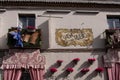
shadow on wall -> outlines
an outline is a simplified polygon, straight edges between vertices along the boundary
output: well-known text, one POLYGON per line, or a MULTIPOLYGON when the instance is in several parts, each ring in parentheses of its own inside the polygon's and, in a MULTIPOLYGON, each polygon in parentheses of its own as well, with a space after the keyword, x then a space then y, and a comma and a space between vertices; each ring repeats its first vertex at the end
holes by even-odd
POLYGON ((6 55, 4 54, 8 52, 6 51, 5 53, 4 51, 0 51, 0 68, 2 65, 3 57, 6 55))
MULTIPOLYGON (((55 80, 58 80, 66 78, 69 74, 68 75, 67 71, 63 71, 63 72, 56 76, 55 75, 55 80)), ((54 73, 51 73, 50 70, 47 70, 47 71, 44 76, 44 79, 48 79, 54 76, 54 73)))
POLYGON ((66 65, 62 70, 64 70, 64 71, 69 67, 73 68, 73 66, 74 68, 76 64, 72 61, 66 65))
POLYGON ((105 38, 103 37, 105 37, 103 33, 100 34, 100 35, 95 38, 94 38, 92 46, 94 48, 100 48, 98 47, 102 48, 105 48, 105 38))
POLYGON ((66 71, 63 72, 56 77, 57 80, 63 79, 63 80, 69 76, 69 73, 66 71))
POLYGON ((52 73, 50 72, 50 68, 59 68, 61 66, 57 63, 54 63, 54 64, 50 66, 44 75, 45 80, 46 79, 52 76, 52 73))
MULTIPOLYGON (((77 80, 75 79, 80 78, 84 76, 85 76, 86 73, 82 73, 81 70, 83 68, 88 68, 93 64, 91 64, 87 61, 85 61, 80 67, 79 69, 78 67, 78 71, 80 71, 75 75, 74 79, 77 80)), ((88 76, 89 79, 87 80, 90 80, 90 78, 88 76)), ((92 76, 90 77, 94 77, 96 76, 92 76)), ((91 75, 91 74, 90 73, 90 75, 91 75)))
POLYGON ((95 77, 100 73, 98 73, 95 71, 94 71, 86 77, 85 80, 93 80, 91 79, 95 77))
POLYGON ((45 49, 49 48, 49 26, 48 22, 49 24, 48 20, 46 21, 40 25, 39 24, 38 29, 41 29, 41 37, 42 41, 41 45, 41 49, 45 49))
POLYGON ((81 65, 79 69, 78 67, 78 71, 82 69, 83 68, 88 68, 92 65, 87 61, 86 61, 82 64, 81 65))
POLYGON ((86 76, 85 80, 92 80, 92 78, 94 78, 99 74, 95 71, 92 72, 92 73, 87 76, 85 74, 87 73, 84 73, 80 72, 75 75, 74 79, 76 80, 78 78, 82 78, 80 77, 86 76))
MULTIPOLYGON (((100 45, 100 48, 105 49, 105 39, 104 32, 102 33, 94 39, 94 41, 92 45, 94 49, 97 48, 98 45, 100 45)), ((97 57, 98 65, 99 66, 101 66, 99 67, 103 66, 103 63, 102 56, 107 52, 103 51, 92 51, 91 55, 94 57, 95 56, 99 56, 97 57)))
MULTIPOLYGON (((66 70, 68 67, 72 67, 71 68, 75 67, 76 64, 72 61, 66 65, 62 70, 64 72, 61 73, 57 76, 56 77, 57 80, 61 79, 65 79, 69 74, 66 70)), ((55 67, 53 68, 59 68, 61 66, 57 63, 55 63, 49 67, 44 76, 45 79, 47 79, 51 77, 52 77, 53 74, 51 74, 50 69, 51 68, 55 67)))
MULTIPOLYGON (((104 76, 104 80, 108 80, 106 69, 104 68, 103 61, 103 55, 107 54, 106 53, 105 51, 103 52, 98 51, 94 51, 90 54, 94 57, 94 56, 98 56, 96 60, 97 62, 98 60, 98 67, 103 67, 104 69, 104 73, 103 71, 104 76)), ((87 76, 87 79, 86 80, 89 78, 87 76)), ((101 75, 100 75, 101 77, 103 76, 101 75)))
POLYGON ((4 49, 8 48, 7 43, 7 37, 6 39, 7 34, 0 37, 0 49, 4 49))
MULTIPOLYGON (((93 45, 92 43, 93 48, 97 48, 98 45, 100 45, 100 48, 105 48, 105 37, 104 32, 102 33, 94 39, 93 45)), ((90 54, 94 57, 94 56, 98 56, 97 59, 98 63, 98 67, 104 67, 103 62, 103 55, 107 54, 106 53, 106 51, 101 51, 103 52, 98 51, 94 51, 90 54)), ((104 73, 104 80, 109 80, 107 78, 107 74, 105 69, 103 75, 104 73)))

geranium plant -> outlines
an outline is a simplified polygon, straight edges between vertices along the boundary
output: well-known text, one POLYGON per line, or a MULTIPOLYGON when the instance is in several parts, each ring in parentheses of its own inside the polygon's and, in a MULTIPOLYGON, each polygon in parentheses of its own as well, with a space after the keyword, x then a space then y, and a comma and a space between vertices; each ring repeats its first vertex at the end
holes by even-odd
POLYGON ((60 64, 64 61, 62 60, 57 60, 57 63, 60 64))
POLYGON ((73 62, 76 63, 81 60, 80 59, 80 58, 75 58, 74 57, 73 62))
POLYGON ((34 30, 36 28, 33 26, 27 26, 27 29, 34 30))
POLYGON ((57 66, 61 66, 61 65, 63 61, 64 60, 57 60, 57 62, 55 62, 59 65, 57 66))
POLYGON ((70 67, 65 70, 70 73, 74 71, 74 69, 70 67))
POLYGON ((54 68, 50 68, 50 72, 54 73, 57 72, 57 68, 52 67, 54 68))
POLYGON ((84 73, 85 73, 91 70, 88 68, 84 68, 80 71, 84 73))
POLYGON ((92 63, 97 59, 93 58, 89 58, 88 61, 90 63, 92 63))
POLYGON ((98 72, 99 72, 99 73, 104 71, 104 68, 100 67, 99 67, 94 70, 98 72))
POLYGON ((27 26, 27 31, 30 32, 35 32, 35 26, 27 26))

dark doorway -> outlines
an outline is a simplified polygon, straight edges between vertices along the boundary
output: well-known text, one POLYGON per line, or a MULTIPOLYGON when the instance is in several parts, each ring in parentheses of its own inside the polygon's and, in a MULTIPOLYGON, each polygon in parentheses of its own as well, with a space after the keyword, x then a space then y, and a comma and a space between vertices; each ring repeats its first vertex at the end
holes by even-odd
POLYGON ((20 80, 31 80, 30 76, 29 69, 24 69, 23 67, 22 72, 22 74, 20 80))

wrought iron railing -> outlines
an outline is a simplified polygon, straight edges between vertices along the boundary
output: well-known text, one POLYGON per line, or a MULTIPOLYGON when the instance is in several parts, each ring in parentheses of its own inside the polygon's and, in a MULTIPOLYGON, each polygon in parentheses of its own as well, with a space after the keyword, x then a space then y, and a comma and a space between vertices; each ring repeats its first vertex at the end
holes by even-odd
POLYGON ((107 29, 105 30, 106 36, 106 48, 120 48, 120 29, 107 29))

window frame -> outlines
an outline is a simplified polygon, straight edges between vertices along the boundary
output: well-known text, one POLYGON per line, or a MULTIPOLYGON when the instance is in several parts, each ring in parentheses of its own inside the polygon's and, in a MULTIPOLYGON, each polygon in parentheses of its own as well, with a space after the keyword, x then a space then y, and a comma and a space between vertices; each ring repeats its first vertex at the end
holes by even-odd
POLYGON ((120 29, 120 15, 107 15, 107 24, 108 24, 109 29, 120 29), (112 23, 111 24, 113 25, 111 27, 108 20, 111 19, 112 20, 112 23), (116 23, 117 23, 117 20, 118 20, 118 24, 119 24, 119 26, 114 26, 117 25, 116 23), (112 19, 113 19, 113 20, 112 19), (116 20, 116 21, 115 20, 116 20), (114 22, 113 22, 114 21, 114 22))
POLYGON ((24 14, 20 13, 19 15, 18 13, 18 26, 23 27, 21 28, 25 29, 29 26, 28 23, 29 25, 29 21, 30 17, 32 19, 34 19, 34 25, 33 23, 34 26, 32 27, 36 28, 36 18, 35 14, 24 14), (25 22, 27 26, 22 26, 19 24, 23 22, 19 20, 21 19, 19 18, 21 18, 24 17, 25 17, 26 21, 27 22, 25 22))

